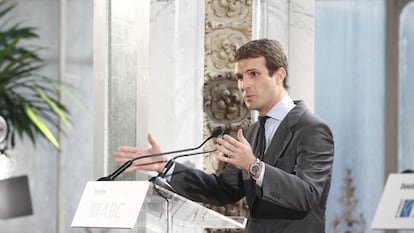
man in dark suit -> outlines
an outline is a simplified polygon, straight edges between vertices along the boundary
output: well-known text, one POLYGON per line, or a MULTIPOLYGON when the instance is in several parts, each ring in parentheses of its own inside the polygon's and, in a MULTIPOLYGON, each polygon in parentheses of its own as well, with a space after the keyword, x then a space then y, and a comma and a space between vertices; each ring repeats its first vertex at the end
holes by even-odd
MULTIPOLYGON (((246 197, 250 211, 247 229, 249 233, 324 233, 326 203, 330 187, 334 149, 333 135, 326 124, 307 109, 302 101, 293 101, 288 94, 287 75, 287 58, 280 44, 275 40, 261 39, 249 42, 241 47, 235 54, 235 73, 238 81, 238 85, 248 109, 258 111, 260 120, 250 126, 244 134, 242 130, 237 131, 237 140, 227 135, 217 139, 216 149, 223 153, 223 157, 218 155, 217 160, 227 163, 225 170, 219 175, 210 174, 175 163, 171 170, 169 180, 176 192, 192 200, 217 205, 232 203, 246 197)), ((131 158, 146 154, 160 152, 159 147, 149 134, 148 140, 152 147, 145 149, 130 147, 121 147, 113 154, 117 157, 116 161, 122 163, 131 158)), ((154 171, 161 171, 165 163, 158 163, 164 158, 150 158, 137 161, 128 171, 139 169, 154 171), (142 164, 154 163, 149 165, 142 164)))

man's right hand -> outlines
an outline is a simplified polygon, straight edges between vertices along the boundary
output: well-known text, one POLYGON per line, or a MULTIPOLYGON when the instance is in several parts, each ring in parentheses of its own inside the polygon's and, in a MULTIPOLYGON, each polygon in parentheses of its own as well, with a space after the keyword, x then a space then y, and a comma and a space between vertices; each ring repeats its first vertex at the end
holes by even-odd
MULTIPOLYGON (((118 147, 116 151, 112 154, 116 157, 115 162, 122 164, 130 160, 138 157, 161 152, 161 149, 152 137, 151 134, 147 134, 147 139, 151 147, 145 148, 141 148, 126 146, 122 146, 118 147)), ((160 172, 164 167, 166 163, 166 158, 163 156, 158 156, 154 157, 146 158, 142 159, 138 159, 134 161, 133 165, 125 170, 126 173, 132 172, 138 170, 153 171, 160 172)))

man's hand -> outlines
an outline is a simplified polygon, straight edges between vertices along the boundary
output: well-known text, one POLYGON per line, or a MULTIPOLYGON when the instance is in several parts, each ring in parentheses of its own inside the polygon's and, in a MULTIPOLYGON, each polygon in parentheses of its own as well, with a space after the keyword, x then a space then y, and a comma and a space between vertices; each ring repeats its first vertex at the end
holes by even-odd
MULTIPOLYGON (((151 154, 160 153, 161 149, 152 137, 151 134, 147 134, 147 139, 151 147, 145 148, 141 148, 125 146, 121 146, 112 154, 116 157, 115 162, 123 164, 129 160, 139 157, 151 154)), ((167 159, 163 156, 156 156, 158 157, 153 157, 141 159, 134 161, 133 165, 125 170, 126 173, 138 170, 153 171, 159 172, 164 168, 167 159)))
POLYGON ((253 153, 250 145, 248 141, 244 137, 242 129, 239 129, 237 133, 237 140, 228 135, 224 135, 223 138, 219 138, 215 141, 217 142, 215 146, 216 149, 224 154, 224 156, 218 156, 216 157, 218 161, 229 163, 233 165, 237 168, 242 170, 248 172, 250 164, 254 163, 256 159, 253 153))

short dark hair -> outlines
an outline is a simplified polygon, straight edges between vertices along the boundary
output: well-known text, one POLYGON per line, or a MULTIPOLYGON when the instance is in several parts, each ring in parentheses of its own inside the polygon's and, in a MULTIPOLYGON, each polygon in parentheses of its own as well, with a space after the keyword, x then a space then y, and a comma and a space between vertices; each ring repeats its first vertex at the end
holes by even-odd
POLYGON ((235 54, 235 62, 236 62, 242 59, 251 58, 255 58, 263 56, 266 62, 266 66, 269 71, 269 75, 272 76, 279 68, 283 67, 286 72, 286 76, 283 82, 284 88, 288 89, 287 79, 288 75, 288 64, 287 57, 285 53, 283 48, 279 42, 275 40, 263 39, 259 39, 257 40, 253 40, 245 44, 238 49, 235 54))

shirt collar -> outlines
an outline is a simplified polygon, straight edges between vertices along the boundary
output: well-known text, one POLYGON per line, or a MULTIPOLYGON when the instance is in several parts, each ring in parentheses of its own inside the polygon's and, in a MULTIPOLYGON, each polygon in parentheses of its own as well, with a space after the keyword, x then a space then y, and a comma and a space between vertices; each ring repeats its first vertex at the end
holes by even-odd
POLYGON ((289 95, 287 94, 275 105, 274 105, 266 115, 272 118, 277 120, 282 121, 287 114, 288 114, 291 109, 295 107, 295 105, 293 101, 289 95))

